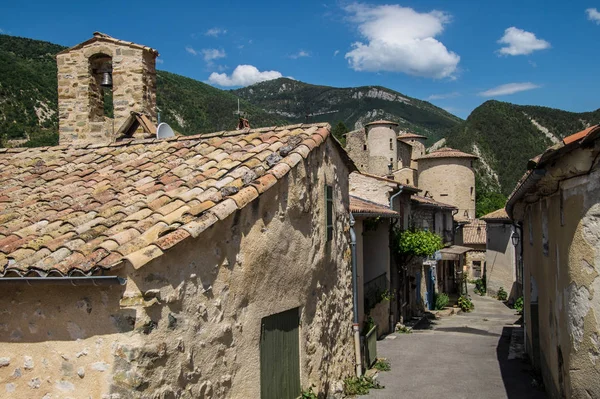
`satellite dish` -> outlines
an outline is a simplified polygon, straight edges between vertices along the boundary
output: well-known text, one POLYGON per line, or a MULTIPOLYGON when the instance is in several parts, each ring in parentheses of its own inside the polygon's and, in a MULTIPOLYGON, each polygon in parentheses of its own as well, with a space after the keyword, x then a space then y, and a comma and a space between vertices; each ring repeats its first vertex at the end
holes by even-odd
POLYGON ((158 125, 156 134, 158 139, 162 139, 166 138, 173 137, 175 136, 174 132, 170 126, 166 123, 163 122, 158 125))

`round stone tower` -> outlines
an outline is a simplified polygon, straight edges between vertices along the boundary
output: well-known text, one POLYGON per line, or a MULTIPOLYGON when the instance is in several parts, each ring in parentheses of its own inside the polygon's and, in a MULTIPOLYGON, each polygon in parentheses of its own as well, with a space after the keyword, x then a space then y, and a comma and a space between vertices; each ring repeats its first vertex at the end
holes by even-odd
POLYGON ((365 125, 366 144, 368 156, 368 173, 382 176, 390 174, 390 164, 392 171, 398 168, 398 156, 397 133, 398 123, 384 120, 378 120, 365 125))
POLYGON ((418 166, 418 185, 424 194, 431 197, 437 201, 456 206, 458 211, 454 219, 463 220, 475 219, 475 184, 474 163, 477 156, 446 147, 420 157, 416 159, 418 166))

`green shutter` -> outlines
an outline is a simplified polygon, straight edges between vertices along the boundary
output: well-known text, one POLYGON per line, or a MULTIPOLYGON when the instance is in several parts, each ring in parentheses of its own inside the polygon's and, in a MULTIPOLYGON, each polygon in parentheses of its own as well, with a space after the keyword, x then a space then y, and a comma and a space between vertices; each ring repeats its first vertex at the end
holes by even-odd
POLYGON ((299 336, 299 309, 295 308, 287 311, 263 318, 261 324, 260 360, 261 382, 261 399, 295 399, 301 394, 300 379, 299 336))
POLYGON ((333 236, 333 187, 329 185, 325 185, 326 213, 326 240, 328 241, 332 240, 333 236))

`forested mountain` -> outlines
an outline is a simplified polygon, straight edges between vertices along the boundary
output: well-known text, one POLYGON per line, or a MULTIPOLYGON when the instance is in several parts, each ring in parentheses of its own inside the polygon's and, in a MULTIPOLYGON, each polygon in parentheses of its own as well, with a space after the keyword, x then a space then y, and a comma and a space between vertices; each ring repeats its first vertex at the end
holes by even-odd
POLYGON ((425 135, 435 140, 446 136, 451 129, 461 122, 461 119, 427 102, 406 96, 393 90, 378 86, 370 86, 343 88, 313 85, 286 78, 279 78, 232 91, 237 95, 273 114, 297 123, 304 122, 329 122, 332 126, 341 121, 351 130, 357 129, 374 120, 383 119, 397 121, 402 129, 425 135))
MULTIPOLYGON (((526 169, 527 160, 568 135, 600 122, 600 109, 592 112, 574 113, 545 107, 516 105, 497 101, 489 101, 476 108, 465 121, 425 101, 414 99, 392 90, 377 86, 346 88, 313 85, 285 78, 260 83, 234 91, 223 91, 198 81, 164 71, 157 71, 157 105, 161 114, 161 119, 183 134, 194 134, 235 128, 237 120, 233 113, 240 97, 242 110, 248 112, 252 127, 303 122, 329 122, 339 134, 358 128, 375 119, 387 119, 399 122, 402 129, 428 136, 430 145, 437 139, 445 138, 445 144, 480 156, 477 168, 478 212, 483 213, 500 207, 526 169)), ((24 145, 33 146, 58 144, 57 92, 56 65, 54 55, 65 47, 46 42, 0 34, 0 146, 8 140, 23 139, 24 145)))
POLYGON ((592 112, 576 113, 551 108, 536 106, 525 106, 496 101, 487 101, 473 111, 463 123, 455 127, 447 139, 447 145, 479 155, 481 159, 478 170, 481 186, 486 186, 492 191, 496 191, 506 195, 510 194, 518 180, 526 170, 527 161, 567 136, 584 129, 590 125, 600 123, 600 109, 592 112))
MULTIPOLYGON (((66 47, 42 41, 4 35, 0 35, 0 145, 7 140, 30 139, 24 145, 34 146, 43 145, 54 145, 58 143, 57 86, 57 71, 55 55, 66 47)), ((157 71, 157 106, 161 114, 161 120, 167 122, 176 130, 184 134, 195 134, 236 128, 237 120, 233 113, 237 108, 238 97, 231 93, 189 78, 163 71, 157 71)), ((249 115, 253 126, 263 126, 285 124, 285 119, 265 112, 261 109, 248 103, 242 99, 241 106, 249 115)))

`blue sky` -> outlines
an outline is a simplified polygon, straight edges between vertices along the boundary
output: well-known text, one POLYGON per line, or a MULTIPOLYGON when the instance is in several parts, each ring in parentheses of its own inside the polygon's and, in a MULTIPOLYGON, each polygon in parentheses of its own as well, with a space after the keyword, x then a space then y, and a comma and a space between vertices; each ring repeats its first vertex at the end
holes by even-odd
POLYGON ((117 6, 117 2, 61 2, 35 1, 6 3, 0 16, 0 30, 4 33, 43 40, 69 46, 85 40, 95 31, 154 47, 160 51, 159 68, 207 82, 221 88, 230 88, 277 76, 288 76, 310 83, 342 87, 366 85, 382 85, 413 97, 427 100, 463 118, 484 101, 491 98, 522 104, 542 105, 580 112, 600 108, 598 68, 600 64, 600 0, 590 1, 459 1, 347 2, 322 0, 287 3, 282 1, 180 2, 129 1, 117 6))

